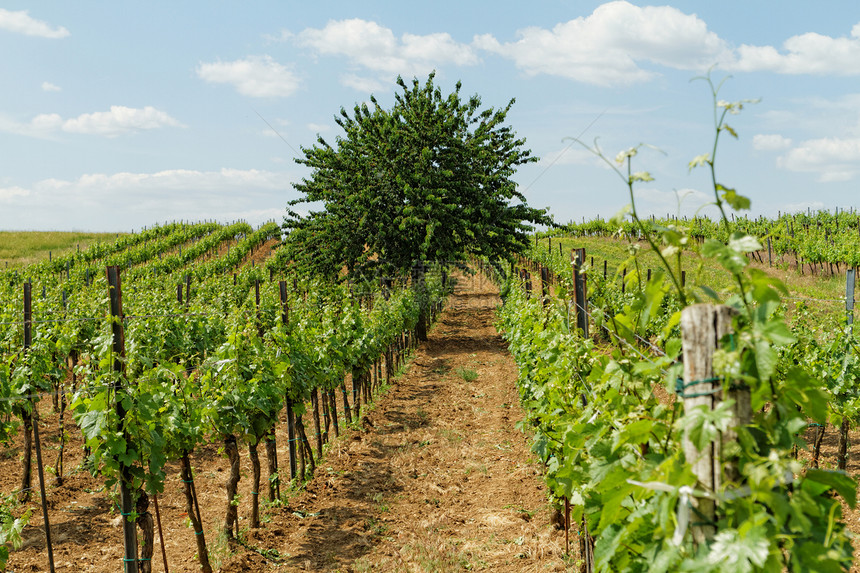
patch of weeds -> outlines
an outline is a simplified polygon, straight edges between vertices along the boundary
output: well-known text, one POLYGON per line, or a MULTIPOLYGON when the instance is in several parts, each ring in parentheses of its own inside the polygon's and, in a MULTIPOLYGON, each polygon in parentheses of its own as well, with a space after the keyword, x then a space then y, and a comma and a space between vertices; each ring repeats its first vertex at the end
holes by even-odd
POLYGON ((400 555, 405 565, 410 564, 418 565, 418 570, 422 571, 443 573, 473 569, 473 565, 469 560, 468 556, 462 553, 455 542, 448 541, 441 537, 430 532, 420 536, 416 542, 405 545, 400 551, 400 555))
POLYGON ((475 370, 459 367, 456 372, 465 382, 470 383, 474 381, 478 378, 478 374, 475 370))
POLYGON ((516 505, 512 504, 508 504, 503 507, 503 509, 512 509, 516 511, 525 521, 530 521, 534 516, 540 509, 529 510, 521 506, 516 505))
POLYGON ((444 428, 439 430, 439 435, 444 438, 453 443, 460 442, 464 440, 464 436, 458 432, 454 430, 444 428))
POLYGON ((210 562, 214 570, 220 570, 221 566, 235 553, 230 548, 230 544, 225 533, 221 530, 215 538, 214 542, 210 543, 207 543, 210 562))
POLYGON ((432 372, 438 375, 443 376, 449 373, 451 369, 450 365, 448 365, 446 361, 441 364, 433 368, 432 372))
POLYGON ((384 499, 384 493, 378 492, 372 495, 368 493, 367 495, 373 502, 377 504, 377 511, 381 513, 385 513, 389 511, 390 508, 387 504, 383 503, 384 499))
POLYGON ((369 531, 372 535, 377 536, 381 536, 385 535, 389 531, 386 525, 378 520, 372 517, 365 519, 365 529, 369 531))

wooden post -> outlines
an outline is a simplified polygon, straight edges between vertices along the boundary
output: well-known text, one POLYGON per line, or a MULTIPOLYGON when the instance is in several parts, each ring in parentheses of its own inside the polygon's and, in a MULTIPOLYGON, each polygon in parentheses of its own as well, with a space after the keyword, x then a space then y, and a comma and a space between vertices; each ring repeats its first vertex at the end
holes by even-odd
MULTIPOLYGON (((119 374, 114 385, 114 394, 116 398, 116 407, 117 416, 121 425, 124 419, 126 411, 122 404, 121 393, 125 369, 125 352, 120 270, 118 266, 107 266, 107 276, 109 287, 110 311, 112 319, 113 351, 114 356, 113 369, 119 374)), ((134 511, 130 488, 132 478, 129 466, 124 465, 121 469, 120 489, 121 509, 124 537, 125 558, 123 559, 126 573, 138 573, 138 549, 135 523, 128 518, 134 511)), ((123 428, 123 436, 128 444, 130 439, 123 428)))
POLYGON ((582 335, 586 338, 589 336, 588 327, 587 281, 587 277, 583 269, 585 262, 586 254, 584 248, 572 249, 571 255, 572 261, 572 273, 574 281, 574 301, 576 316, 576 327, 582 331, 582 335))
MULTIPOLYGON (((696 304, 683 309, 681 317, 682 347, 684 359, 684 372, 683 383, 678 385, 677 394, 683 399, 685 412, 689 413, 693 408, 704 406, 712 411, 723 399, 722 381, 714 377, 712 361, 714 351, 721 346, 721 339, 732 330, 732 316, 737 312, 726 305, 696 304)), ((729 391, 727 398, 734 400, 734 419, 730 426, 731 430, 724 433, 721 438, 710 443, 701 451, 685 436, 682 443, 686 458, 698 480, 697 487, 709 492, 718 491, 724 478, 736 481, 739 477, 737 467, 729 460, 722 459, 723 444, 737 440, 736 427, 750 423, 751 416, 749 389, 733 389, 729 391)), ((715 501, 709 498, 693 498, 691 501, 699 515, 698 524, 691 527, 695 543, 702 543, 714 536, 716 532, 714 525, 700 522, 715 521, 715 501)))
MULTIPOLYGON (((850 426, 848 418, 844 417, 840 428, 840 432, 837 449, 837 468, 844 471, 847 470, 849 443, 849 434, 850 426)), ((846 318, 849 330, 849 334, 853 333, 853 316, 855 285, 855 269, 849 269, 846 273, 846 318)))
MULTIPOLYGON (((31 396, 30 400, 32 405, 33 437, 37 461, 37 469, 39 481, 47 550, 48 556, 49 570, 54 573, 55 569, 46 493, 44 481, 44 471, 42 459, 39 432, 39 416, 35 401, 31 396)), ((24 344, 25 352, 29 352, 32 340, 31 283, 26 281, 23 286, 24 306, 24 344)))
POLYGON ((772 267, 772 247, 771 238, 769 235, 767 238, 768 255, 769 263, 769 267, 772 267))
MULTIPOLYGON (((295 419, 293 411, 293 405, 291 397, 288 394, 286 401, 288 424, 288 431, 290 475, 291 479, 295 479, 297 475, 297 468, 296 463, 297 459, 296 442, 295 419)), ((280 299, 282 306, 282 322, 288 325, 289 317, 289 309, 287 299, 287 290, 286 281, 279 281, 279 289, 280 299)))
POLYGON ((542 299, 543 305, 546 309, 549 303, 549 275, 548 268, 541 266, 540 272, 541 276, 542 299))

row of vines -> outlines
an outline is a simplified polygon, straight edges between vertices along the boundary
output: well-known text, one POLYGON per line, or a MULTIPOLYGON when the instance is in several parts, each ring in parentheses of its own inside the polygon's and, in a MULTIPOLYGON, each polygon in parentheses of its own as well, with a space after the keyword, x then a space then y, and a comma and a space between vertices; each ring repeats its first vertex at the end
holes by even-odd
MULTIPOLYGON (((103 245, 27 268, 27 274, 7 271, 0 280, 0 436, 6 442, 23 432, 25 444, 20 490, 7 497, 2 541, 15 541, 28 516, 13 518, 15 501, 28 499, 33 486, 29 445, 42 400, 51 398, 59 416, 61 443, 51 469, 60 487, 64 474, 62 441, 69 431, 82 431, 89 471, 102 477, 126 521, 125 571, 151 571, 154 548, 149 501, 163 491, 170 461, 178 462, 188 504, 189 534, 196 539, 201 569, 211 572, 190 457, 203 443, 219 442, 230 459, 231 474, 227 483, 223 532, 229 539, 238 536, 237 489, 240 448, 246 446, 252 465, 251 527, 259 527, 259 497, 267 488, 269 502, 279 503, 281 484, 311 475, 327 441, 366 404, 384 376, 389 379, 399 365, 425 309, 435 309, 444 295, 441 272, 427 272, 419 288, 406 288, 406 280, 356 284, 326 284, 290 273, 272 256, 268 265, 244 264, 255 250, 280 235, 274 222, 255 230, 245 223, 227 224, 172 224, 117 239, 116 246, 103 245), (290 471, 279 469, 274 429, 285 407, 289 421, 290 471), (141 528, 140 547, 129 547, 129 528, 135 545, 135 523, 141 528), (262 476, 259 448, 266 450, 268 477, 262 476), (118 491, 128 492, 135 505, 128 507, 118 491), (32 293, 25 310, 22 289, 32 293), (347 393, 346 374, 351 378, 352 397, 347 393), (104 268, 115 269, 114 283, 104 268), (75 425, 64 422, 67 411, 75 425)), ((0 564, 9 556, 0 550, 0 564)))
MULTIPOLYGON (((626 216, 569 227, 576 234, 625 234, 631 239, 622 292, 616 276, 607 278, 580 259, 578 271, 572 271, 570 258, 542 246, 532 248, 529 259, 498 275, 504 302, 498 322, 519 367, 519 391, 528 415, 522 426, 534 434, 533 450, 545 464, 546 480, 555 498, 565 505, 568 522, 577 522, 583 571, 846 571, 852 566, 853 550, 842 508, 856 505, 856 482, 844 472, 845 452, 837 468, 822 468, 797 453, 809 448, 807 436, 821 434, 827 423, 843 426, 857 422, 860 390, 856 335, 845 321, 824 338, 798 315, 789 326, 785 318, 787 288, 780 280, 750 264, 750 253, 762 251, 766 235, 780 248, 799 251, 820 228, 834 227, 824 241, 849 245, 857 243, 858 215, 844 212, 832 220, 786 216, 775 222, 753 221, 726 213, 749 208, 749 200, 718 181, 715 158, 720 135, 736 133, 725 121, 745 105, 717 100, 718 88, 706 77, 715 99, 714 150, 693 160, 689 167, 709 169, 719 220, 642 220, 637 213, 633 186, 652 180, 648 173, 631 168, 640 147, 621 152, 613 163, 596 147, 590 149, 613 168, 628 188, 631 203, 626 216), (706 305, 729 317, 724 334, 717 334, 708 360, 712 375, 690 379, 689 312, 706 305), (720 290, 698 281, 697 273, 684 279, 684 269, 695 269, 703 262, 719 267, 731 280, 720 290), (528 273, 542 266, 556 279, 553 289, 528 273), (574 280, 587 277, 588 303, 574 293, 574 280), (652 272, 642 263, 643 251, 649 251, 660 265, 652 272), (698 469, 703 459, 711 464, 707 480, 698 469), (585 312, 588 330, 576 318, 585 312)), ((855 265, 860 244, 834 255, 839 262, 855 265)))

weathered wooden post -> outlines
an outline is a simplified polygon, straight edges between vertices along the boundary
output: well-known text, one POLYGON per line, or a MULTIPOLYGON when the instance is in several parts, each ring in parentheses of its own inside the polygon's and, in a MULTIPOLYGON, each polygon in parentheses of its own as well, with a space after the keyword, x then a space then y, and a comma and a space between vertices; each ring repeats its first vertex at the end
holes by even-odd
MULTIPOLYGON (((847 469, 848 458, 849 438, 850 423, 846 415, 842 421, 837 449, 837 468, 844 471, 847 469)), ((853 333, 853 315, 854 303, 855 281, 855 269, 848 269, 846 273, 846 319, 849 329, 849 333, 853 333)), ((823 434, 823 427, 821 431, 823 434)))
POLYGON ((542 302, 545 309, 549 304, 549 271, 547 267, 541 266, 540 272, 541 278, 542 302))
MULTIPOLYGON (((719 490, 724 478, 734 481, 740 477, 736 466, 731 459, 723 459, 723 444, 738 440, 736 428, 751 421, 750 389, 730 387, 727 397, 723 395, 723 383, 713 373, 713 352, 721 346, 721 339, 732 332, 732 318, 737 311, 725 305, 697 304, 683 309, 681 317, 682 347, 684 359, 684 371, 683 382, 678 381, 677 394, 683 399, 685 414, 702 405, 711 411, 724 399, 734 400, 733 413, 735 418, 730 424, 730 430, 700 450, 685 436, 682 443, 686 458, 698 480, 697 487, 709 492, 715 492, 719 490)), ((699 515, 698 524, 692 526, 693 540, 701 544, 715 535, 715 502, 713 498, 692 498, 691 502, 699 515)))
MULTIPOLYGON (((288 394, 286 398, 286 403, 288 426, 288 444, 290 475, 291 479, 295 480, 297 476, 297 459, 296 440, 295 417, 293 410, 293 400, 288 394)), ((282 324, 289 324, 289 308, 287 296, 287 288, 286 281, 279 281, 279 295, 282 306, 282 324)))
MULTIPOLYGON (((125 351, 120 270, 118 266, 107 266, 107 276, 109 287, 110 312, 112 320, 113 352, 113 370, 119 374, 113 384, 114 394, 116 398, 115 407, 120 426, 122 426, 126 412, 121 395, 125 373, 125 351)), ((125 556, 123 560, 126 573, 138 573, 138 549, 137 536, 134 522, 127 518, 133 514, 134 509, 130 485, 132 481, 130 467, 123 464, 120 471, 120 505, 123 527, 125 556)), ((129 444, 130 438, 122 428, 123 437, 129 444)))
MULTIPOLYGON (((37 460, 37 470, 38 474, 44 525, 49 568, 50 572, 54 573, 55 569, 50 525, 49 520, 47 500, 41 451, 39 431, 39 414, 35 400, 31 396, 32 418, 32 427, 33 439, 37 460)), ((32 340, 31 282, 25 282, 23 286, 24 308, 24 344, 25 352, 29 352, 32 340)))
POLYGON ((571 251, 572 264, 572 273, 574 285, 574 301, 576 316, 576 327, 581 330, 585 338, 589 337, 588 326, 587 282, 587 277, 583 269, 585 264, 586 254, 584 248, 578 248, 571 251))

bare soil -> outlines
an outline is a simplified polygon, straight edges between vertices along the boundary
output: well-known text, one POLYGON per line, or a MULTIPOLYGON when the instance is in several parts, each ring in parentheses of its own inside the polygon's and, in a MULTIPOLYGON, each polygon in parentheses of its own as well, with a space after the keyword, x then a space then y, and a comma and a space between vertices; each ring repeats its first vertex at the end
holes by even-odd
MULTIPOLYGON (((242 479, 239 483, 241 543, 228 544, 219 534, 226 508, 225 482, 229 467, 216 442, 194 451, 192 462, 205 525, 205 535, 216 570, 224 572, 283 571, 552 571, 565 570, 563 531, 555 530, 540 465, 529 452, 529 437, 514 427, 523 417, 516 388, 517 369, 493 325, 498 296, 491 283, 461 276, 454 295, 406 369, 352 428, 331 443, 313 478, 303 489, 286 492, 281 503, 264 507, 262 529, 249 530, 251 471, 246 448, 242 448, 242 479)), ((48 488, 49 512, 57 571, 117 572, 122 570, 122 525, 112 492, 105 491, 102 480, 80 469, 83 457, 79 431, 71 425, 66 451, 64 484, 48 488)), ((171 464, 164 493, 157 498, 170 572, 198 571, 194 534, 188 523, 177 464, 171 464)), ((23 534, 24 546, 10 555, 9 571, 46 571, 48 567, 38 490, 25 506, 34 512, 23 534)), ((16 492, 20 486, 21 437, 15 445, 0 450, 0 492, 16 492)), ((50 410, 50 400, 42 400, 40 429, 46 466, 54 466, 58 450, 57 415, 50 410)), ((286 423, 278 431, 280 467, 287 468, 286 423)), ((157 531, 153 571, 164 571, 159 545, 161 537, 157 531)))

